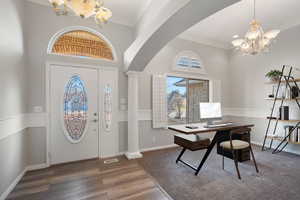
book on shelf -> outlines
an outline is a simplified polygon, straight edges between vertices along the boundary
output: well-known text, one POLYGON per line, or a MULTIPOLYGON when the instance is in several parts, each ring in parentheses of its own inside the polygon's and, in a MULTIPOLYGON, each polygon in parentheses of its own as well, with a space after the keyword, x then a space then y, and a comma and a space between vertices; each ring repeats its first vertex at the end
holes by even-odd
POLYGON ((288 140, 289 142, 298 143, 300 142, 300 131, 299 133, 300 127, 296 127, 296 128, 293 126, 289 125, 284 127, 285 129, 285 138, 291 131, 293 132, 289 135, 288 140))
POLYGON ((279 119, 282 120, 289 120, 289 107, 287 106, 281 106, 279 109, 279 119))

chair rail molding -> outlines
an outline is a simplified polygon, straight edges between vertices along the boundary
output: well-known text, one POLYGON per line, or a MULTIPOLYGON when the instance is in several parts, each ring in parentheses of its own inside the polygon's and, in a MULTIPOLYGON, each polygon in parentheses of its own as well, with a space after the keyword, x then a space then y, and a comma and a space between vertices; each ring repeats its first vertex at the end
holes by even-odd
POLYGON ((19 133, 25 129, 27 128, 34 127, 45 127, 46 117, 47 117, 46 113, 24 113, 16 115, 5 118, 0 119, 0 140, 4 139, 14 134, 19 133))
POLYGON ((253 118, 266 118, 267 114, 267 110, 254 108, 240 108, 224 107, 223 110, 223 115, 230 116, 248 117, 253 118))

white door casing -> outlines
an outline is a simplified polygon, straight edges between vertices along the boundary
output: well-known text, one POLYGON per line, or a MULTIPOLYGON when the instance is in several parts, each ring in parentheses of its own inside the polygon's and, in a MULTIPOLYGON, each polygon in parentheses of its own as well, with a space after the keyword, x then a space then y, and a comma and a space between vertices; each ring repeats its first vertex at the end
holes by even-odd
POLYGON ((50 74, 50 96, 49 94, 50 106, 49 110, 50 112, 50 138, 49 136, 50 141, 51 157, 50 163, 53 164, 63 163, 94 158, 99 157, 99 128, 98 93, 98 72, 96 69, 65 66, 55 65, 51 65, 50 74), (70 138, 64 121, 64 97, 67 84, 70 83, 71 78, 76 75, 82 80, 87 97, 87 122, 82 137, 75 141, 70 138))

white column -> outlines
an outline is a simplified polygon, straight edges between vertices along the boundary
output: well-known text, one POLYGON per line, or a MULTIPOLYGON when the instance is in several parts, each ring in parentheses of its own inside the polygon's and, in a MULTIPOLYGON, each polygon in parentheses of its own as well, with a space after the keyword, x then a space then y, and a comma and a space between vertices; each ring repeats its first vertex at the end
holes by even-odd
POLYGON ((143 157, 142 156, 141 152, 140 154, 139 144, 139 140, 138 119, 138 103, 139 105, 138 98, 138 72, 135 72, 131 71, 127 73, 128 77, 128 151, 125 156, 129 159, 134 159, 143 157))

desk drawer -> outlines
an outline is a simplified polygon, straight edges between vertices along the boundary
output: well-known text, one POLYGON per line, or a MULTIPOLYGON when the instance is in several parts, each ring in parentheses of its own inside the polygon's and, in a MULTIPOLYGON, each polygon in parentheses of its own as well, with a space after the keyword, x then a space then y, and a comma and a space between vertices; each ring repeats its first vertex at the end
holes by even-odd
POLYGON ((179 134, 181 135, 175 135, 174 138, 174 143, 180 146, 190 150, 193 151, 201 150, 202 149, 206 149, 210 144, 210 139, 206 138, 203 138, 197 135, 185 135, 179 134))

